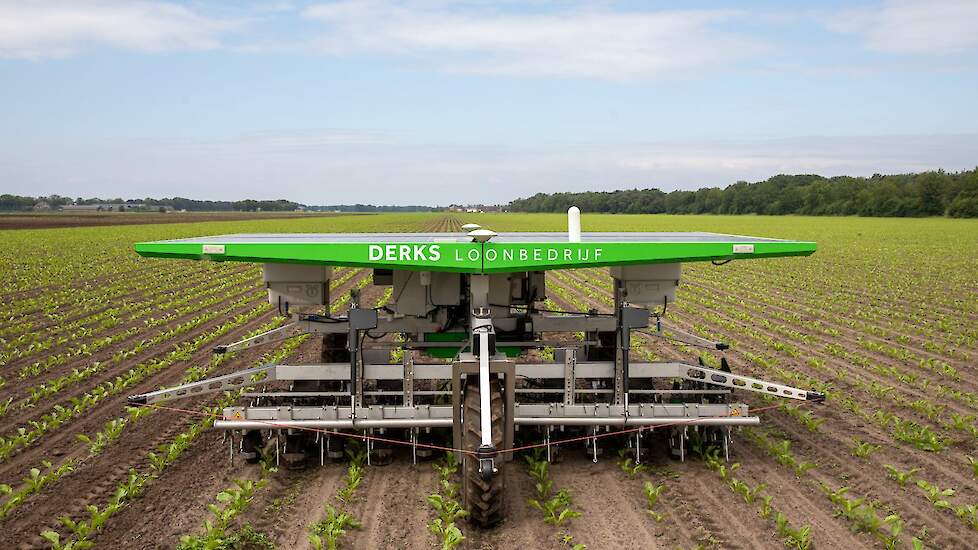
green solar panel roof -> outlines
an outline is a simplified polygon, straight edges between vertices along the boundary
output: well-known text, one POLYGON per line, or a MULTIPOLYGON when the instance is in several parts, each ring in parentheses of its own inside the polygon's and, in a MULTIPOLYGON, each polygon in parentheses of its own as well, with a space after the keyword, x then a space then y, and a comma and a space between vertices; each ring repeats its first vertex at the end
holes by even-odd
POLYGON ((602 233, 582 233, 581 242, 568 242, 566 233, 500 233, 487 243, 475 243, 463 233, 395 233, 259 234, 241 234, 138 243, 134 248, 141 256, 228 261, 292 263, 474 273, 487 273, 663 263, 811 255, 816 249, 815 242, 795 241, 710 233, 602 233))

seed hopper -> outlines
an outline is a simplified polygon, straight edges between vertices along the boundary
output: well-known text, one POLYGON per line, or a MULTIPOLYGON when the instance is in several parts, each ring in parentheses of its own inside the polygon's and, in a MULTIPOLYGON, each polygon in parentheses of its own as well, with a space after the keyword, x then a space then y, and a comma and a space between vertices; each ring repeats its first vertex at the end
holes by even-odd
POLYGON ((131 397, 132 404, 148 405, 207 393, 246 388, 241 404, 226 408, 214 427, 229 432, 232 450, 255 462, 274 434, 276 456, 289 468, 342 455, 343 433, 368 434, 368 460, 387 461, 392 440, 410 444, 414 458, 430 455, 431 443, 444 440, 449 430, 462 463, 463 501, 473 521, 488 527, 504 518, 502 469, 508 465, 516 437, 547 443, 576 436, 596 461, 600 451, 599 434, 622 431, 637 454, 644 434, 658 426, 671 453, 682 460, 691 436, 727 451, 732 427, 759 424, 748 405, 735 399, 734 390, 797 400, 823 400, 823 394, 733 373, 725 357, 713 369, 702 362, 648 361, 633 346, 639 336, 671 338, 722 354, 727 347, 667 325, 663 313, 675 299, 684 262, 713 262, 811 255, 816 243, 707 233, 581 233, 578 209, 570 209, 567 233, 498 233, 469 224, 459 233, 247 234, 137 243, 135 252, 148 257, 261 263, 269 299, 290 322, 268 332, 216 348, 215 353, 231 353, 308 333, 322 339, 322 361, 316 364, 271 364, 131 397), (548 301, 546 270, 608 267, 614 296, 613 312, 580 311, 548 301), (392 287, 388 304, 367 308, 354 291, 346 314, 330 314, 330 280, 336 267, 372 269, 372 285, 392 287))

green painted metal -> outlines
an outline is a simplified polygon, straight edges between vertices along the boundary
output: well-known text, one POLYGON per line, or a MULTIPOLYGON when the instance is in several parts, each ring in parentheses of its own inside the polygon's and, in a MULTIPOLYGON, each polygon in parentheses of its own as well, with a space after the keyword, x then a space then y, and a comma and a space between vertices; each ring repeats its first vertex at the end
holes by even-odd
MULTIPOLYGON (((452 342, 467 343, 469 336, 468 332, 456 331, 443 332, 424 333, 423 337, 425 342, 452 342)), ((448 359, 454 358, 460 350, 459 347, 432 347, 424 350, 425 354, 433 358, 448 359)), ((496 350, 503 353, 508 357, 519 357, 525 350, 515 346, 509 346, 499 345, 496 350)), ((463 350, 468 349, 468 345, 463 350)))
POLYGON ((614 234, 585 233, 584 243, 542 239, 525 233, 484 243, 465 242, 464 237, 445 233, 446 243, 430 235, 419 235, 414 241, 411 234, 377 234, 352 237, 345 243, 340 236, 322 238, 330 240, 301 239, 295 236, 285 236, 279 241, 270 242, 271 235, 251 240, 244 236, 209 237, 198 239, 136 243, 134 248, 141 256, 219 261, 270 262, 471 273, 490 273, 662 263, 728 260, 810 255, 817 249, 814 242, 792 241, 709 234, 623 234, 619 241, 614 234), (641 235, 648 235, 647 240, 641 240, 641 235))

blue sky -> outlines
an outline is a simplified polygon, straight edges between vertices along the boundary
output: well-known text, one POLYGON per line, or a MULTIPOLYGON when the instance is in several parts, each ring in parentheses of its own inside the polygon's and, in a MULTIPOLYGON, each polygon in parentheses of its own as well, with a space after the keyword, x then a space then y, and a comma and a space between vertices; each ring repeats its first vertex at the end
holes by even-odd
POLYGON ((544 191, 658 187, 666 190, 726 185, 738 180, 759 180, 778 173, 873 174, 978 166, 978 1, 771 2, 486 2, 392 1, 280 3, 146 2, 0 2, 0 193, 154 197, 179 195, 205 199, 288 198, 309 204, 499 202, 544 191))

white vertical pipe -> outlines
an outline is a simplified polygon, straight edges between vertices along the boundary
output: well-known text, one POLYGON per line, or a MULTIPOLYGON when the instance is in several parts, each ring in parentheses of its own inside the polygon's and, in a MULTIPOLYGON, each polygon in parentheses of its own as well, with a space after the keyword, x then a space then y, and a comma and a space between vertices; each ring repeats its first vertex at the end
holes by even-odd
POLYGON ((567 210, 568 218, 568 242, 581 242, 581 233, 580 210, 577 206, 572 206, 567 210))
POLYGON ((490 364, 489 351, 489 331, 480 332, 480 366, 479 370, 480 396, 480 403, 481 445, 491 447, 492 441, 491 424, 492 420, 490 388, 489 377, 490 364))

